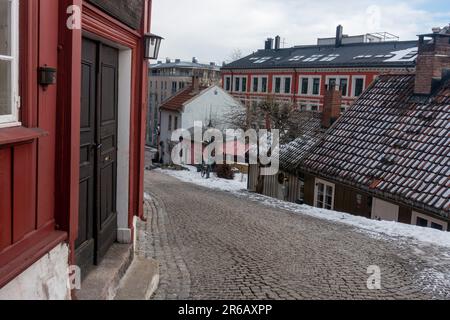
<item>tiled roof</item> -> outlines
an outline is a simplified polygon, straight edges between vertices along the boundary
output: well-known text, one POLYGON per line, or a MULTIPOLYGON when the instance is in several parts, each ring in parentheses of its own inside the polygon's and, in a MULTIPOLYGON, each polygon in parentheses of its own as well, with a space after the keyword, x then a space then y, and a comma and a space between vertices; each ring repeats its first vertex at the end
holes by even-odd
POLYGON ((418 41, 398 41, 394 42, 364 43, 350 44, 346 44, 339 47, 332 45, 324 45, 304 46, 274 50, 260 50, 248 56, 222 67, 222 70, 233 69, 251 69, 296 68, 316 68, 339 67, 398 67, 402 68, 409 67, 415 67, 414 63, 417 57, 418 45, 418 41))
POLYGON ((413 94, 415 75, 384 75, 379 78, 332 127, 325 135, 323 139, 306 157, 301 168, 317 175, 360 188, 376 195, 431 211, 444 217, 449 217, 450 203, 450 80, 444 81, 435 90, 431 97, 420 98, 413 94))
POLYGON ((196 96, 202 93, 203 90, 207 89, 207 87, 201 86, 198 92, 195 92, 193 86, 191 85, 186 88, 178 93, 174 96, 170 98, 162 104, 160 108, 164 110, 176 111, 180 112, 183 111, 184 105, 187 102, 192 99, 196 96))
POLYGON ((322 138, 324 131, 321 126, 321 114, 317 112, 304 111, 301 116, 301 120, 299 122, 299 129, 300 137, 288 144, 280 148, 280 167, 283 171, 295 173, 296 168, 300 163, 303 158, 312 147, 322 138))

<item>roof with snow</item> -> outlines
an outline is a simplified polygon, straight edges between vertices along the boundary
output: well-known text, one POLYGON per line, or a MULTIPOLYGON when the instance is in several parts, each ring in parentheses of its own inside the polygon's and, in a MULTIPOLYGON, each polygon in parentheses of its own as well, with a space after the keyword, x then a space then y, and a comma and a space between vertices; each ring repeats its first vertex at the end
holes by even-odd
POLYGON ((178 93, 163 103, 160 107, 160 109, 165 110, 180 112, 182 112, 184 108, 185 103, 198 96, 202 94, 204 90, 208 88, 209 87, 204 86, 200 86, 199 90, 195 91, 193 86, 191 85, 182 90, 178 93))
POLYGON ((253 54, 222 67, 222 70, 233 69, 261 69, 286 68, 357 67, 414 67, 418 51, 418 41, 396 41, 394 42, 360 43, 350 44, 345 44, 338 47, 331 45, 324 45, 302 46, 284 49, 260 50, 253 54))
POLYGON ((320 113, 311 111, 302 111, 298 127, 299 129, 300 137, 280 148, 280 167, 283 171, 295 173, 295 169, 300 163, 310 149, 323 137, 324 131, 321 125, 321 121, 322 117, 320 113))
POLYGON ((308 154, 300 168, 334 181, 350 185, 389 199, 429 211, 448 218, 450 211, 450 80, 443 80, 434 90, 430 97, 419 97, 414 95, 414 75, 382 75, 327 132, 322 141, 308 154))
POLYGON ((177 61, 163 62, 159 62, 155 64, 149 64, 150 69, 155 70, 168 68, 189 69, 207 69, 215 71, 220 71, 220 66, 219 66, 215 64, 204 64, 196 62, 182 61, 175 60, 177 61))

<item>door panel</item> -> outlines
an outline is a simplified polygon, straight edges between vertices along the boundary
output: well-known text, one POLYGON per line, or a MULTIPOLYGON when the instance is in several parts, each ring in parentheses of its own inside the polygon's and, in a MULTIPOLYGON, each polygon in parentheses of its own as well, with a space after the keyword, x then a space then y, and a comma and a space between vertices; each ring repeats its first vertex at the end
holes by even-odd
POLYGON ((78 238, 75 244, 77 263, 84 271, 94 264, 95 258, 95 232, 94 228, 95 218, 95 145, 96 126, 95 119, 97 92, 96 88, 97 76, 97 43, 84 39, 82 50, 82 62, 81 105, 80 116, 81 120, 80 133, 80 184, 79 207, 79 227, 78 238))
POLYGON ((116 241, 117 229, 116 197, 117 183, 117 139, 118 121, 117 117, 118 111, 118 50, 101 44, 99 56, 100 62, 99 86, 101 89, 98 102, 98 136, 100 144, 97 163, 98 195, 98 201, 99 205, 97 229, 98 235, 97 258, 98 262, 106 253, 109 247, 116 241))

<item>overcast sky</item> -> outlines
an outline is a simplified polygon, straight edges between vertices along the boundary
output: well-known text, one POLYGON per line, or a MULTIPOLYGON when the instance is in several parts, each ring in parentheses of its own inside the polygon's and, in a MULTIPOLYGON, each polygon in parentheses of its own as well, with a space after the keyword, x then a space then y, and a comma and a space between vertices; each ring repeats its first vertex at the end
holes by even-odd
POLYGON ((329 37, 335 35, 336 26, 341 23, 344 27, 344 33, 351 35, 382 31, 386 31, 400 36, 400 40, 414 40, 417 34, 431 31, 431 27, 448 25, 450 21, 450 0, 411 0, 407 1, 385 0, 349 0, 345 1, 331 0, 164 0, 153 0, 152 31, 164 37, 159 59, 163 60, 167 57, 174 59, 190 60, 195 56, 202 62, 213 62, 220 63, 229 60, 234 50, 240 49, 245 56, 263 47, 265 39, 279 34, 284 39, 286 47, 303 44, 312 44, 316 42, 317 37, 329 37))

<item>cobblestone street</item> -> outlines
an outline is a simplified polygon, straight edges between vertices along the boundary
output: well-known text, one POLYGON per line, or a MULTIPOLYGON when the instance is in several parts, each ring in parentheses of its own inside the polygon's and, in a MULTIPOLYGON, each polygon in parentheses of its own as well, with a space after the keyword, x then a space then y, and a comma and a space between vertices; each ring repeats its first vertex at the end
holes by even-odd
POLYGON ((389 239, 380 235, 361 232, 352 227, 272 208, 230 193, 212 190, 182 182, 158 172, 148 171, 145 178, 146 191, 152 199, 146 199, 147 222, 138 222, 138 254, 155 259, 160 263, 161 282, 153 299, 431 299, 450 299, 450 285, 439 276, 450 271, 450 252, 446 249, 414 244, 406 239, 389 239), (368 266, 377 265, 381 268, 381 290, 367 290, 368 266))

